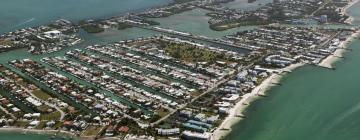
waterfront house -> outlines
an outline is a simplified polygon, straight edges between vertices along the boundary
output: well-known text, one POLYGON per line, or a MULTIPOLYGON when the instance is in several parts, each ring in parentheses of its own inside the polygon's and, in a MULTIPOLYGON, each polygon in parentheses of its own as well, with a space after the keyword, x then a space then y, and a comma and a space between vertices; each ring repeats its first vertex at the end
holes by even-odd
POLYGON ((109 125, 106 130, 105 135, 105 136, 110 137, 114 135, 114 130, 115 130, 114 126, 110 125, 109 125))
POLYGON ((28 129, 33 129, 37 127, 40 123, 41 122, 36 120, 31 122, 30 122, 28 126, 28 129))

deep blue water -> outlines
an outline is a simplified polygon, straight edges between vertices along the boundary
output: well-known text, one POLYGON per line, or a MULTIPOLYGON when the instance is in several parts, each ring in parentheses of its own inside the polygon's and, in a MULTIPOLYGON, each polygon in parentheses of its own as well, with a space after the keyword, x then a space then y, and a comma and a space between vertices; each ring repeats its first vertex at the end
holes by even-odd
POLYGON ((164 5, 169 3, 173 0, 0 0, 0 33, 8 32, 17 29, 44 24, 50 22, 59 18, 63 18, 68 19, 74 21, 78 21, 83 19, 96 18, 102 18, 120 15, 129 12, 133 12, 153 7, 164 5))

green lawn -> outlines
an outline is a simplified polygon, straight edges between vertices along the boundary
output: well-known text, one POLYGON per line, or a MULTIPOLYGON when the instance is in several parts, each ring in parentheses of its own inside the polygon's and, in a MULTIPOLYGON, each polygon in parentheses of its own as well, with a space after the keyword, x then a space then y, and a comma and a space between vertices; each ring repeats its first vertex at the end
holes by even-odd
POLYGON ((88 126, 84 132, 83 131, 82 136, 97 136, 104 127, 105 126, 96 126, 90 125, 92 126, 88 126))
POLYGON ((91 33, 100 33, 105 31, 106 30, 102 28, 97 25, 86 25, 82 27, 86 32, 91 33))
POLYGON ((46 114, 42 114, 40 118, 40 120, 59 120, 61 116, 61 113, 57 111, 54 112, 46 114))
POLYGON ((161 118, 165 116, 169 113, 169 111, 163 108, 162 108, 158 110, 157 109, 157 113, 161 118))
POLYGON ((14 126, 21 127, 26 127, 29 123, 30 122, 24 121, 16 121, 14 125, 14 126))
POLYGON ((35 90, 34 92, 33 90, 33 94, 37 97, 41 99, 46 101, 47 100, 52 97, 43 91, 41 90, 35 90))
POLYGON ((0 40, 0 45, 6 45, 10 46, 14 43, 12 41, 8 40, 0 40))
POLYGON ((206 62, 213 63, 216 61, 227 61, 228 57, 227 59, 224 55, 217 53, 204 49, 197 48, 193 46, 186 44, 164 43, 166 44, 162 44, 166 53, 175 58, 179 59, 183 61, 192 63, 201 62, 206 62))

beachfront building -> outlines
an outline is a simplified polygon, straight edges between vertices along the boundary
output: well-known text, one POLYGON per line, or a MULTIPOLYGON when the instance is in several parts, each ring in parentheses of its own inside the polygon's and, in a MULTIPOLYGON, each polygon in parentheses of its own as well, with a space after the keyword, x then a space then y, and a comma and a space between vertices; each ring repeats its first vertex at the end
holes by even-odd
POLYGON ((211 134, 209 133, 200 133, 188 131, 183 131, 182 134, 182 138, 185 140, 210 140, 211 138, 211 134))
POLYGON ((180 133, 180 129, 178 128, 172 128, 170 129, 158 129, 157 132, 159 135, 166 136, 176 135, 180 133))

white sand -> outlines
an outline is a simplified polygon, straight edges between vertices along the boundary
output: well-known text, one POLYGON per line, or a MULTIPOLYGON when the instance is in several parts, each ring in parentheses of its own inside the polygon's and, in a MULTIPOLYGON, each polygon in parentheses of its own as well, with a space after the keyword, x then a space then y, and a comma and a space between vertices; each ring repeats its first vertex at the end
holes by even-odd
POLYGON ((347 48, 349 43, 354 39, 359 36, 360 32, 359 30, 357 31, 349 37, 345 41, 341 42, 339 46, 338 46, 339 48, 332 54, 334 55, 330 55, 324 59, 318 64, 321 66, 326 67, 333 68, 333 63, 339 60, 340 58, 338 57, 342 57, 344 52, 346 52, 347 51, 343 48, 347 48))
MULTIPOLYGON (((265 95, 265 93, 268 89, 274 85, 273 83, 275 83, 279 82, 282 77, 282 75, 277 74, 273 74, 267 78, 259 85, 253 89, 251 93, 246 94, 242 96, 242 98, 229 112, 229 114, 222 123, 213 133, 213 135, 212 140, 217 140, 227 135, 231 130, 231 126, 239 122, 239 121, 243 119, 239 117, 235 117, 238 115, 242 115, 243 112, 247 107, 250 103, 259 97, 259 95, 265 95)), ((279 69, 280 72, 287 71, 291 71, 299 67, 304 65, 306 63, 296 63, 298 64, 293 64, 289 66, 282 69, 279 69)))
MULTIPOLYGON (((348 15, 347 10, 351 7, 358 2, 360 1, 358 0, 352 0, 349 4, 342 9, 342 14, 348 15)), ((346 21, 343 21, 348 24, 352 24, 353 20, 354 20, 354 18, 350 16, 346 21)))
MULTIPOLYGON (((359 36, 359 30, 355 33, 345 41, 340 44, 339 47, 341 49, 337 49, 333 54, 322 60, 322 62, 318 65, 331 68, 333 67, 332 64, 340 59, 339 56, 341 57, 346 50, 345 50, 341 48, 346 48, 351 41, 355 38, 359 36)), ((342 14, 344 14, 348 15, 347 10, 351 7, 358 2, 360 1, 358 0, 352 0, 349 4, 342 9, 342 14)), ((345 22, 346 23, 351 24, 354 19, 350 16, 345 22)))
MULTIPOLYGON (((262 83, 252 90, 252 92, 247 94, 243 95, 241 100, 229 111, 229 114, 222 123, 215 131, 214 129, 212 140, 217 140, 227 135, 231 130, 231 126, 237 123, 242 120, 242 118, 236 116, 241 115, 241 117, 244 110, 245 110, 250 103, 259 97, 259 95, 265 95, 266 90, 267 90, 275 84, 272 83, 276 83, 280 81, 283 75, 273 74, 266 79, 262 82, 262 83)), ((339 59, 338 56, 342 56, 342 55, 345 51, 347 51, 342 48, 346 48, 351 41, 360 35, 360 31, 357 31, 357 32, 353 34, 345 41, 341 42, 338 49, 334 52, 334 55, 331 55, 324 59, 319 65, 326 67, 332 67, 332 64, 339 59)), ((304 65, 306 63, 298 63, 289 66, 285 68, 278 70, 281 71, 291 71, 299 67, 304 65)))

